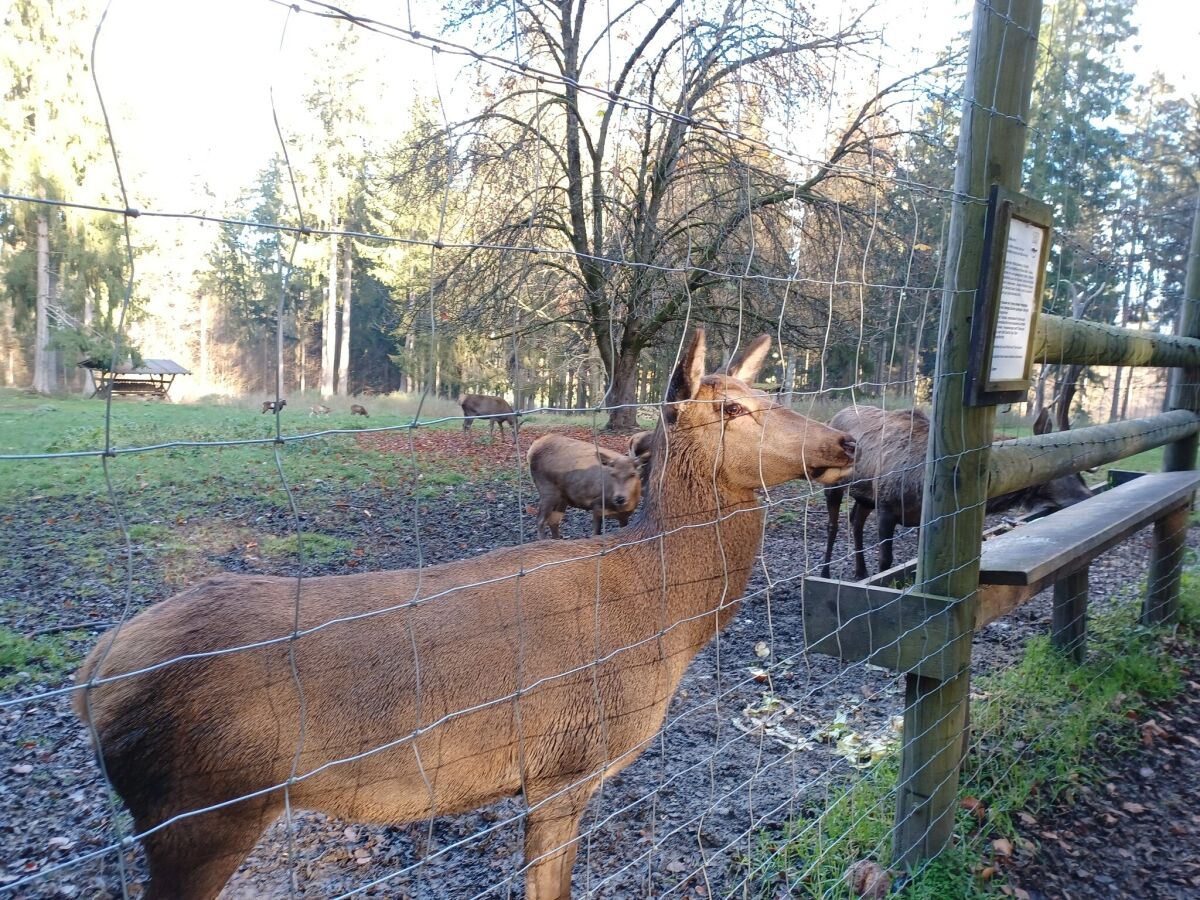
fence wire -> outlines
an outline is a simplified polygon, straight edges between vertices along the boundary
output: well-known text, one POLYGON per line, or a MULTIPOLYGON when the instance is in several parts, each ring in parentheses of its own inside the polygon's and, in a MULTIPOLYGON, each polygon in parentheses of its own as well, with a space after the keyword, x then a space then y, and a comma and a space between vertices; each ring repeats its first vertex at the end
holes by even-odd
MULTIPOLYGON (((882 606, 850 602, 872 574, 916 555, 917 528, 1056 502, 1047 490, 1073 474, 920 519, 926 465, 967 461, 1007 433, 973 446, 959 422, 959 452, 928 460, 930 392, 967 374, 942 365, 938 329, 960 273, 948 268, 951 211, 989 202, 951 186, 951 169, 920 171, 907 141, 958 129, 952 104, 1000 123, 1027 125, 1023 117, 934 76, 954 60, 885 81, 908 61, 845 9, 831 30, 799 10, 676 2, 584 9, 556 24, 525 4, 501 4, 438 34, 321 1, 280 6, 280 61, 298 19, 316 19, 333 44, 351 34, 387 42, 387 53, 428 59, 438 114, 426 141, 429 222, 349 221, 321 191, 310 152, 269 94, 283 187, 271 216, 134 208, 96 54, 107 36, 107 6, 96 13, 90 63, 117 195, 54 197, 0 184, 5 208, 120 223, 125 258, 108 371, 128 360, 141 234, 166 221, 291 238, 275 247, 269 346, 271 433, 162 435, 108 389, 100 431, 81 430, 57 447, 0 453, 0 463, 31 488, 0 524, 10 547, 73 504, 105 504, 95 523, 74 515, 71 534, 102 528, 122 566, 101 578, 55 541, 21 551, 61 559, 12 598, 12 617, 32 638, 68 632, 71 652, 97 648, 76 681, 5 679, 0 714, 15 749, 6 758, 4 825, 26 836, 0 876, 0 893, 25 897, 133 894, 148 877, 162 896, 214 896, 228 882, 259 896, 566 897, 849 896, 848 867, 863 859, 910 879, 893 860, 892 836, 865 827, 896 809, 897 785, 852 808, 857 785, 887 782, 899 748, 956 721, 961 705, 905 735, 905 678, 870 660, 909 659, 925 678, 970 677, 947 660, 946 608, 914 587, 976 568, 979 557, 939 574, 901 567, 882 606), (392 421, 300 428, 305 358, 289 354, 290 328, 321 239, 329 244, 326 314, 334 320, 340 266, 412 250, 404 361, 415 385, 404 408, 358 396, 360 413, 392 421), (479 416, 501 432, 477 437, 465 396, 458 415, 440 375, 447 346, 483 333, 509 358, 504 404, 479 416), (465 61, 487 91, 531 98, 531 108, 480 91, 464 124, 453 120, 437 65, 442 56, 465 61), (824 106, 829 155, 813 157, 772 137, 771 128, 824 106), (579 404, 553 384, 603 363, 611 382, 579 404), (555 434, 592 481, 538 469, 537 444, 553 459, 555 434), (98 461, 103 493, 68 493, 53 479, 98 461), (651 460, 638 462, 629 435, 605 432, 603 418, 657 433, 651 460), (168 509, 196 535, 151 551, 168 509), (568 541, 537 541, 560 491, 568 541), (614 376, 633 342, 632 387, 620 397, 614 376), (608 173, 583 161, 607 140, 616 146, 608 173), (161 459, 170 473, 155 498, 142 473, 161 459), (657 61, 618 67, 613 54, 650 48, 657 61), (840 585, 832 614, 817 615, 822 581, 840 585), (629 524, 612 522, 632 494, 642 498, 629 524), (563 201, 585 179, 590 210, 563 201), (855 660, 852 635, 865 629, 871 654, 855 660), (348 469, 387 477, 323 483, 348 469), (766 65, 781 56, 812 60, 793 69, 766 65), (514 174, 492 168, 519 156, 528 165, 514 174), (588 215, 613 221, 587 240, 588 215), (668 230, 645 207, 677 216, 668 230), (68 702, 84 712, 85 739, 68 702), (604 45, 607 66, 586 59, 604 45)), ((1067 448, 1114 458, 1137 441, 1161 444, 1168 425, 1148 418, 1121 431, 1021 443, 1031 461, 1067 448)), ((1076 75, 1003 1, 974 4, 1011 30, 1011 53, 1042 52, 1066 79, 1076 75)), ((1055 272, 1073 284, 1077 257, 1119 274, 1123 259, 1087 248, 1072 235, 1056 246, 1055 272)), ((1071 361, 1042 359, 1038 407, 1071 402, 1071 361)), ((970 730, 960 790, 985 795, 978 760, 997 751, 993 733, 970 730)), ((983 653, 973 671, 1004 667, 1010 658, 983 653)), ((1086 612, 1054 622, 1061 633, 1078 633, 1086 612)), ((381 171, 386 160, 365 158, 356 174, 381 171)), ((1033 428, 1014 413, 997 430, 1033 428)))

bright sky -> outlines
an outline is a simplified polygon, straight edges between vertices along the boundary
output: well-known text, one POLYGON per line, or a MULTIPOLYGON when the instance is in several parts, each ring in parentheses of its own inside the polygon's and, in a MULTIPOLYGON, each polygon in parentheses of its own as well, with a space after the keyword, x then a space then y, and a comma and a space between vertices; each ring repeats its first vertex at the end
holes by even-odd
MULTIPOLYGON (((272 121, 270 95, 272 87, 285 136, 300 119, 300 100, 318 73, 318 48, 332 42, 344 25, 310 15, 289 15, 286 7, 270 0, 212 0, 190 4, 148 0, 113 0, 98 46, 97 73, 114 122, 117 145, 128 167, 135 205, 178 211, 220 211, 229 197, 249 182, 279 145, 272 121), (206 183, 218 196, 207 199, 200 188, 206 183), (285 20, 288 30, 279 49, 285 20)), ((440 92, 449 110, 465 108, 472 88, 454 58, 363 33, 363 49, 377 94, 368 107, 384 128, 402 134, 413 95, 440 92)), ((928 64, 956 32, 966 29, 972 0, 931 0, 921 5, 902 0, 882 0, 867 20, 882 31, 885 45, 869 52, 886 63, 877 76, 885 79, 928 64)), ((1142 0, 1136 11, 1140 51, 1130 47, 1127 65, 1143 80, 1159 67, 1179 91, 1200 90, 1194 50, 1200 43, 1200 4, 1163 0, 1142 0)), ((350 0, 350 11, 406 26, 407 6, 380 0, 350 0)), ((877 77, 872 63, 848 55, 839 74, 846 86, 869 86, 877 77)), ((861 0, 816 0, 816 11, 833 25, 852 16, 861 0)), ((436 32, 437 22, 428 20, 441 4, 411 1, 416 28, 436 32)), ((811 123, 816 140, 828 122, 811 123)), ((97 21, 105 0, 95 0, 97 21)))

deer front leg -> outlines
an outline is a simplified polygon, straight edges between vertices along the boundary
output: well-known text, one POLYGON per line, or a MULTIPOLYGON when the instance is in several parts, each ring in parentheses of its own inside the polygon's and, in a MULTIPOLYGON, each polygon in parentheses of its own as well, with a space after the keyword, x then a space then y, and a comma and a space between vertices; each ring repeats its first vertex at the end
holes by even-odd
POLYGON ((827 543, 820 577, 828 579, 830 575, 830 565, 838 532, 841 506, 846 488, 843 486, 826 489, 825 494, 828 521, 827 528, 827 543))
POLYGON ((544 799, 539 803, 532 803, 526 822, 525 848, 527 900, 570 900, 572 873, 577 853, 579 824, 587 804, 599 781, 591 780, 544 799))
POLYGON ((593 507, 592 511, 593 517, 593 535, 599 535, 603 533, 603 528, 604 514, 602 509, 598 507, 593 507))

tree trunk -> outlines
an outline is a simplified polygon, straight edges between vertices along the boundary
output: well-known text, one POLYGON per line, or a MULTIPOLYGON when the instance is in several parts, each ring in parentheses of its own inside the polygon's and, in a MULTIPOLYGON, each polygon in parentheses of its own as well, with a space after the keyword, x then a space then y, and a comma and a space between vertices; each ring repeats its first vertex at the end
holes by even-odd
MULTIPOLYGON (((85 331, 91 331, 90 327, 93 320, 93 298, 90 291, 85 291, 84 299, 83 320, 83 324, 85 331)), ((91 369, 84 369, 83 381, 82 396, 86 398, 91 396, 95 390, 94 378, 91 369)))
POLYGON ((342 262, 342 308, 339 347, 337 389, 340 394, 350 395, 349 363, 350 359, 352 268, 352 240, 347 236, 344 240, 342 262))
POLYGON ((306 328, 302 323, 298 330, 298 390, 302 395, 306 389, 306 373, 305 369, 306 365, 306 328))
POLYGON ((16 384, 16 354, 17 344, 14 321, 15 313, 13 301, 4 303, 3 312, 3 318, 0 322, 0 354, 3 358, 5 368, 4 385, 13 388, 16 384))
POLYGON ((333 396, 336 392, 336 350, 337 332, 336 328, 338 280, 337 276, 338 240, 336 235, 331 235, 327 279, 327 293, 322 340, 321 381, 321 393, 323 397, 333 396))
POLYGON ((1112 399, 1109 421, 1117 421, 1118 419, 1122 382, 1123 367, 1116 366, 1113 378, 1112 399))
POLYGON ((1067 371, 1055 412, 1055 423, 1057 431, 1069 431, 1071 409, 1080 378, 1083 374, 1084 366, 1078 365, 1067 366, 1067 371))
POLYGON ((49 223, 45 211, 39 211, 37 219, 36 274, 36 318, 33 389, 40 393, 49 393, 54 389, 55 383, 52 354, 48 347, 49 339, 49 313, 48 309, 50 296, 49 257, 49 223))
POLYGON ((199 360, 200 378, 206 392, 210 389, 211 384, 210 357, 209 341, 208 300, 206 292, 199 295, 199 346, 198 350, 199 360))
POLYGON ((1039 415, 1045 407, 1045 395, 1047 383, 1051 372, 1051 368, 1050 364, 1042 363, 1035 383, 1034 398, 1030 414, 1030 418, 1031 422, 1036 422, 1039 415))
POLYGON ((636 386, 638 355, 638 350, 622 346, 612 373, 609 389, 605 397, 605 404, 609 410, 609 419, 605 429, 612 431, 626 431, 637 430, 636 386))

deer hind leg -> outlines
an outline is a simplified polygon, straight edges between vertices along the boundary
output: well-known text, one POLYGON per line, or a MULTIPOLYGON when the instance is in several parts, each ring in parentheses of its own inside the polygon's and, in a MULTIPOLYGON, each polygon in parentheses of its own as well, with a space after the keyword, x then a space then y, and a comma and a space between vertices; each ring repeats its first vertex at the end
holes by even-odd
POLYGON ((830 578, 830 565, 839 528, 840 511, 846 488, 842 486, 826 489, 825 494, 828 521, 827 528, 827 543, 821 571, 821 578, 830 578))
POLYGON ((525 841, 526 881, 526 900, 568 900, 571 896, 571 879, 577 852, 579 824, 588 802, 598 785, 598 780, 590 780, 536 803, 536 793, 530 793, 531 808, 527 816, 525 841))
POLYGON ((863 540, 863 535, 865 524, 872 509, 861 501, 855 500, 850 517, 853 538, 855 558, 855 574, 856 580, 864 580, 868 575, 863 540))
POLYGON ((278 814, 278 807, 248 809, 241 805, 184 819, 143 839, 150 876, 144 900, 209 900, 216 897, 253 848, 266 824, 278 814))
POLYGON ((547 537, 560 538, 559 526, 564 515, 563 511, 552 506, 544 500, 539 505, 539 511, 537 525, 538 539, 546 539, 547 537))
POLYGON ((894 534, 898 523, 896 517, 882 507, 877 511, 878 527, 880 541, 879 552, 879 565, 880 573, 889 569, 893 566, 893 550, 894 534))

